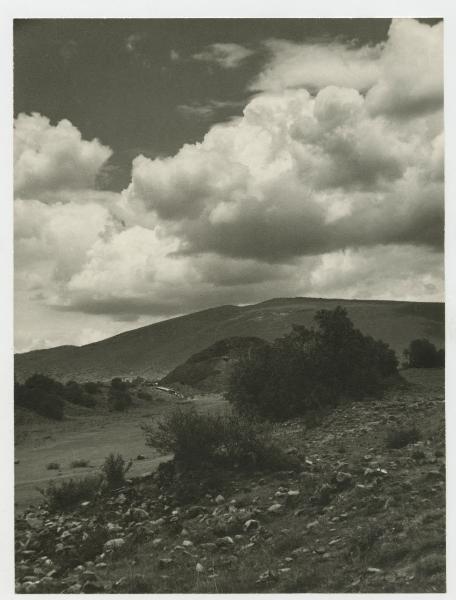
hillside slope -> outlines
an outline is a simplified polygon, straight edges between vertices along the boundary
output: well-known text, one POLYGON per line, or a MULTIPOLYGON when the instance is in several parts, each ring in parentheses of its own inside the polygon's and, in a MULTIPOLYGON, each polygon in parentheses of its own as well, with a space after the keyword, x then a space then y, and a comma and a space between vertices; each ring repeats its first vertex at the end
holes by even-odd
POLYGON ((51 514, 44 508, 32 508, 16 519, 16 593, 25 593, 254 593, 441 593, 445 591, 445 414, 443 370, 425 369, 404 371, 409 385, 390 390, 384 397, 337 407, 315 428, 306 428, 305 418, 278 424, 272 438, 301 463, 296 471, 221 472, 221 478, 194 503, 187 504, 177 497, 175 487, 163 490, 154 474, 135 480, 110 498, 102 497, 69 514, 51 514), (421 440, 397 449, 385 443, 388 431, 419 429, 421 440))
POLYGON ((384 340, 392 346, 399 355, 412 339, 425 336, 439 347, 444 346, 444 305, 437 303, 413 303, 407 302, 296 298, 281 298, 247 306, 222 306, 167 320, 123 333, 107 339, 80 347, 66 346, 17 354, 15 358, 15 375, 20 381, 37 371, 64 380, 72 378, 79 380, 109 379, 115 376, 158 378, 163 376, 194 354, 224 338, 243 336, 259 337, 271 341, 289 331, 293 323, 310 325, 316 311, 320 309, 332 309, 338 305, 345 307, 354 324, 365 333, 384 340))
POLYGON ((204 392, 223 392, 226 388, 228 380, 234 366, 240 357, 251 349, 267 346, 267 342, 258 337, 235 337, 218 341, 206 349, 191 356, 188 360, 171 371, 171 372, 160 381, 167 385, 174 385, 178 384, 191 387, 204 392))

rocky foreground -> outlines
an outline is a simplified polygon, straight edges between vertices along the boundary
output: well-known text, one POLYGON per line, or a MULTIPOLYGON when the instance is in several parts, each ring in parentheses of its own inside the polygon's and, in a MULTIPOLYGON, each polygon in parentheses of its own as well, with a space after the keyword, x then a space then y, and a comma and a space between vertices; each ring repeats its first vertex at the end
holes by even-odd
POLYGON ((30 593, 133 593, 210 592, 215 593, 278 592, 445 592, 445 492, 444 387, 442 370, 405 371, 408 385, 390 391, 384 399, 344 406, 334 411, 318 426, 307 430, 303 419, 278 425, 275 436, 285 450, 300 461, 300 469, 275 473, 225 473, 220 479, 219 488, 202 496, 196 503, 184 504, 172 490, 160 488, 153 474, 132 481, 110 497, 83 503, 75 513, 51 514, 45 506, 31 508, 16 520, 16 591, 30 593), (390 448, 386 441, 388 432, 418 428, 420 439, 401 448, 390 448))

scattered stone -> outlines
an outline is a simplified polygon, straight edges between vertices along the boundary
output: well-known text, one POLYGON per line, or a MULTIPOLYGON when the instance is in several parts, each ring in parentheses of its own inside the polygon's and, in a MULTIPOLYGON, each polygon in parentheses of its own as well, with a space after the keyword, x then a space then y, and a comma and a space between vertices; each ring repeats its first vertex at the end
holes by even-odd
POLYGON ((104 587, 100 582, 88 581, 83 585, 81 592, 87 594, 92 594, 103 593, 104 589, 104 587))
POLYGON ((275 503, 268 508, 268 512, 274 514, 280 513, 282 509, 282 505, 278 503, 275 503))
POLYGON ((149 513, 143 509, 141 508, 135 508, 131 510, 131 516, 137 520, 144 520, 149 518, 149 513))
POLYGON ((224 536, 217 539, 216 544, 219 546, 225 546, 234 545, 234 541, 232 537, 228 536, 224 536))
POLYGON ((265 583, 271 581, 277 581, 278 577, 277 573, 275 571, 268 569, 268 570, 262 573, 256 581, 257 584, 260 584, 265 583))
POLYGON ((136 460, 141 461, 141 460, 145 460, 147 458, 144 455, 140 454, 138 454, 136 458, 136 460))
POLYGON ((198 562, 195 567, 195 569, 197 573, 201 573, 205 570, 203 565, 202 564, 198 562))
POLYGON ((373 567, 368 567, 367 570, 368 573, 378 574, 383 572, 382 569, 377 568, 373 567))
POLYGON ((173 562, 173 559, 169 558, 160 558, 158 562, 158 567, 162 569, 165 568, 169 567, 173 562))
POLYGON ((201 506, 195 505, 190 507, 189 507, 186 512, 186 516, 188 519, 192 519, 204 513, 205 512, 205 508, 201 506))
POLYGON ((311 529, 319 525, 319 523, 318 519, 307 524, 307 529, 311 529))
POLYGON ((225 502, 225 498, 220 494, 218 495, 217 495, 215 499, 215 503, 219 505, 223 504, 225 502))
POLYGON ((108 540, 104 545, 104 549, 105 551, 109 551, 120 548, 125 544, 125 540, 122 538, 114 538, 116 539, 108 540))
POLYGON ((246 531, 250 531, 255 530, 259 528, 259 521, 254 519, 248 519, 244 524, 243 529, 246 531))

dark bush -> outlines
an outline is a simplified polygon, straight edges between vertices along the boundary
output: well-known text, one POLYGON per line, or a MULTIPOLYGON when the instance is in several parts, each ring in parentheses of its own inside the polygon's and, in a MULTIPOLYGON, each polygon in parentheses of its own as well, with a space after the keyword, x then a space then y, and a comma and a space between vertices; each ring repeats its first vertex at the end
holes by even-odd
POLYGON ((46 417, 58 420, 63 419, 64 409, 64 403, 62 399, 64 392, 64 388, 61 383, 41 374, 34 374, 26 380, 25 384, 15 383, 15 404, 32 410, 46 417))
POLYGON ((338 306, 334 311, 321 310, 316 313, 315 320, 317 327, 310 329, 296 324, 288 335, 278 339, 270 346, 253 349, 239 360, 231 376, 226 398, 244 413, 258 413, 268 418, 283 419, 300 414, 314 415, 346 398, 359 398, 378 393, 388 377, 397 374, 397 360, 394 352, 383 342, 364 335, 354 327, 345 310, 338 306))
POLYGON ((98 475, 91 475, 84 478, 66 480, 58 483, 51 481, 45 490, 39 490, 44 497, 51 511, 65 511, 73 509, 81 502, 93 499, 99 492, 102 480, 102 477, 98 475))
POLYGON ((71 468, 85 468, 89 466, 90 462, 89 460, 85 459, 76 459, 71 462, 70 465, 71 468))
POLYGON ((108 395, 108 400, 109 406, 111 410, 122 411, 126 410, 132 403, 132 399, 128 388, 128 384, 120 378, 114 378, 111 382, 108 395))
POLYGON ((64 396, 67 401, 71 403, 87 407, 92 407, 95 405, 95 401, 93 397, 87 393, 85 391, 82 385, 81 385, 75 381, 68 381, 65 386, 64 391, 64 396))
POLYGON ((185 469, 199 468, 205 465, 215 465, 233 468, 284 468, 291 466, 291 459, 283 454, 280 449, 270 441, 271 428, 265 424, 243 416, 235 415, 226 416, 205 414, 198 414, 194 408, 188 409, 177 409, 154 426, 142 425, 146 436, 146 444, 164 453, 173 453, 175 462, 185 469))
POLYGON ((99 392, 101 387, 99 383, 90 381, 83 384, 84 391, 88 393, 89 394, 95 394, 99 392))
POLYGON ((445 353, 444 349, 437 350, 437 348, 428 339, 414 339, 404 353, 409 367, 416 368, 422 368, 445 367, 445 353))
POLYGON ((386 447, 394 449, 399 449, 416 442, 421 439, 421 433, 416 427, 412 427, 407 429, 397 429, 389 431, 386 437, 386 447))
POLYGON ((56 470, 60 469, 60 464, 56 462, 51 462, 47 464, 46 467, 47 470, 56 470))
POLYGON ((125 474, 128 472, 132 465, 131 459, 127 464, 121 454, 114 455, 112 452, 105 460, 101 468, 102 471, 105 477, 106 483, 109 489, 117 489, 125 485, 125 474))

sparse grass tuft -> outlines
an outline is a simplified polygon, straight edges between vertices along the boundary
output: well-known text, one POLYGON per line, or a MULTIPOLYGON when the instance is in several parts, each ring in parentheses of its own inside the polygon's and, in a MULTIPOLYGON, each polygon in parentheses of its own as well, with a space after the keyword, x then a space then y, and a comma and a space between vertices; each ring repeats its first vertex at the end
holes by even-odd
POLYGON ((127 464, 123 457, 121 454, 114 455, 112 452, 105 460, 101 468, 102 471, 105 477, 108 488, 112 490, 122 487, 125 483, 125 476, 131 467, 132 463, 131 459, 127 464))
POLYGON ((70 465, 71 468, 83 468, 88 467, 90 463, 89 460, 83 459, 76 459, 71 462, 70 465))
POLYGON ((80 479, 72 479, 63 481, 59 483, 51 481, 46 489, 39 490, 44 497, 51 511, 65 511, 73 509, 81 502, 93 499, 97 494, 101 485, 102 477, 98 475, 91 475, 80 479))
POLYGON ((56 462, 51 462, 47 464, 46 467, 47 470, 57 470, 60 468, 60 464, 56 462))

